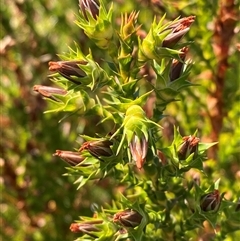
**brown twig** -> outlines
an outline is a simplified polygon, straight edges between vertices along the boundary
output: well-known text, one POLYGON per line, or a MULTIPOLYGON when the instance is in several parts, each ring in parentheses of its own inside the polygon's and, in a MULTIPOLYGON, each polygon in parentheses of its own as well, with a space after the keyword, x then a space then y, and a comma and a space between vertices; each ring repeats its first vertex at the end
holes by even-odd
MULTIPOLYGON (((218 62, 215 75, 214 72, 212 78, 215 84, 215 90, 210 94, 208 104, 209 112, 209 116, 211 123, 212 127, 212 131, 210 136, 212 141, 218 141, 219 136, 222 129, 224 116, 225 116, 224 107, 224 101, 223 97, 225 84, 225 76, 226 72, 229 67, 228 61, 229 55, 229 50, 232 39, 234 35, 234 31, 237 21, 237 10, 233 0, 221 0, 220 3, 219 12, 215 21, 214 29, 213 42, 213 48, 216 58, 218 62)), ((216 159, 216 155, 218 147, 216 145, 210 149, 208 154, 210 158, 216 159)))

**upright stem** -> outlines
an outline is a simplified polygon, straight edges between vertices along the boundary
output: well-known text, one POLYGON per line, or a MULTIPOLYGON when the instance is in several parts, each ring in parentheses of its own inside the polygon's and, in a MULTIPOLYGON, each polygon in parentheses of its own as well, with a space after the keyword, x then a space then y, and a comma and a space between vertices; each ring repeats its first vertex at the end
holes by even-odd
MULTIPOLYGON (((210 101, 207 103, 211 103, 211 106, 208 106, 209 110, 209 117, 211 122, 212 128, 211 137, 211 141, 218 141, 219 136, 222 129, 224 116, 225 116, 224 107, 224 101, 223 97, 225 84, 225 76, 226 72, 229 67, 228 61, 229 55, 229 50, 231 41, 234 35, 234 29, 236 25, 237 21, 237 10, 233 0, 220 0, 220 7, 214 27, 213 44, 213 49, 218 63, 216 67, 216 72, 212 78, 215 84, 215 90, 211 93, 209 97, 210 101)), ((216 159, 216 155, 218 147, 216 145, 209 150, 209 158, 216 159)))

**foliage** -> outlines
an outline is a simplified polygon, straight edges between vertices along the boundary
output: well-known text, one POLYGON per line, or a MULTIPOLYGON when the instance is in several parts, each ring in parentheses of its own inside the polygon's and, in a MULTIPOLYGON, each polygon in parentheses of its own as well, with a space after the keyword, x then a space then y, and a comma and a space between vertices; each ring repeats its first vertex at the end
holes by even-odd
POLYGON ((77 3, 31 2, 26 0, 21 2, 6 2, 6 6, 2 8, 3 26, 1 57, 2 74, 1 95, 1 164, 3 168, 2 191, 2 239, 21 240, 71 240, 78 237, 67 231, 78 232, 79 240, 188 240, 192 239, 233 240, 239 238, 239 173, 239 81, 239 70, 237 66, 239 55, 236 45, 236 4, 226 6, 223 0, 216 5, 205 1, 179 2, 135 1, 107 3, 100 0, 100 10, 97 4, 88 9, 80 3, 80 12, 73 15, 69 9, 76 12, 77 3), (62 177, 64 163, 52 156, 53 152, 69 164, 66 170, 66 177, 62 177), (48 101, 46 115, 41 115, 46 108, 45 102, 29 89, 33 88, 48 101), (225 26, 224 11, 228 11, 227 31, 220 31, 218 26, 225 26), (46 79, 47 73, 43 63, 50 61, 49 70, 55 72, 46 79), (52 55, 64 52, 58 61, 52 55), (21 25, 25 26, 21 33, 17 30, 21 25), (77 26, 82 29, 80 38, 77 26), (81 219, 73 223, 79 214, 81 219), (54 87, 50 86, 49 79, 54 83, 54 87), (53 32, 52 24, 56 24, 53 32), (190 16, 193 12, 196 17, 190 16))

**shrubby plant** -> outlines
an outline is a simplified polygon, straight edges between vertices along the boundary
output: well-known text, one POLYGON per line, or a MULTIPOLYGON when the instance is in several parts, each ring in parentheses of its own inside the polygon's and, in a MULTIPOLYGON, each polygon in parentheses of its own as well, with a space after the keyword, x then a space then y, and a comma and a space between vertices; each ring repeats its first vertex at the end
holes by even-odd
POLYGON ((86 35, 107 57, 96 60, 90 48, 86 55, 77 44, 66 53, 60 56, 61 60, 57 62, 49 61, 49 70, 54 72, 50 76, 56 87, 36 85, 32 88, 53 104, 52 109, 47 112, 66 112, 65 118, 71 115, 91 116, 99 118, 98 126, 109 125, 109 132, 104 128, 93 136, 82 135, 83 143, 75 150, 57 150, 53 155, 62 158, 68 165, 66 175, 71 175, 76 178, 75 182, 80 190, 87 183, 95 184, 98 180, 113 179, 119 188, 111 202, 102 207, 94 205, 92 217, 80 216, 80 220, 71 224, 70 230, 79 234, 79 240, 186 240, 199 231, 205 221, 211 225, 216 234, 216 238, 223 238, 229 232, 239 229, 237 213, 239 209, 239 203, 233 203, 224 199, 224 193, 219 192, 220 179, 213 181, 210 187, 202 186, 198 174, 204 172, 203 164, 207 158, 206 151, 217 143, 202 143, 197 131, 182 136, 177 125, 174 129, 174 136, 172 142, 169 146, 164 146, 161 140, 162 134, 162 128, 160 123, 165 119, 164 111, 170 103, 177 101, 179 95, 188 88, 198 88, 188 80, 193 60, 188 59, 187 54, 191 45, 190 41, 184 42, 184 35, 190 31, 196 16, 179 17, 172 21, 167 21, 165 15, 160 18, 154 18, 147 33, 143 31, 138 20, 139 13, 122 14, 119 26, 115 24, 115 20, 113 16, 113 4, 108 9, 101 0, 78 1, 80 9, 76 22, 86 35), (220 223, 223 215, 231 217, 232 223, 231 228, 217 231, 217 227, 220 223), (148 79, 150 71, 154 78, 148 79))

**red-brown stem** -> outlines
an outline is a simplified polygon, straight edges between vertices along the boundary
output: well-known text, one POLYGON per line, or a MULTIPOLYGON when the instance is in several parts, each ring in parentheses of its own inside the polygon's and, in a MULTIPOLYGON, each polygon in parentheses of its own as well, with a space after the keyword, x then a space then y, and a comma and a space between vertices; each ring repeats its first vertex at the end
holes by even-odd
MULTIPOLYGON (((233 0, 221 0, 220 5, 219 12, 215 21, 214 29, 213 42, 213 49, 218 63, 216 69, 216 74, 212 76, 212 78, 215 84, 215 90, 210 94, 208 103, 216 103, 213 105, 211 105, 211 110, 209 106, 209 116, 212 127, 211 136, 211 141, 218 141, 222 128, 223 124, 223 120, 225 115, 224 110, 224 104, 223 95, 225 84, 225 76, 226 72, 229 67, 228 63, 229 51, 231 41, 234 35, 234 29, 236 25, 237 21, 237 10, 233 0)), ((210 149, 208 154, 209 158, 216 159, 216 155, 218 148, 217 144, 210 149)))

